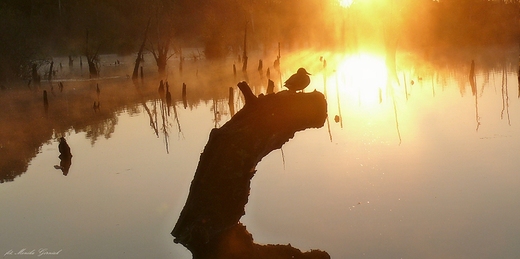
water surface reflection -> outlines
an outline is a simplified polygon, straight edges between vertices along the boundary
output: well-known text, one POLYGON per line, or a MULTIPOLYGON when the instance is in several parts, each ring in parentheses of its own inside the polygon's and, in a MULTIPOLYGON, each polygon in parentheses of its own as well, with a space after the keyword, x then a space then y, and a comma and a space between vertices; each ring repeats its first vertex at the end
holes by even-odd
MULTIPOLYGON (((520 210, 516 204, 520 182, 517 170, 520 166, 515 156, 520 150, 519 128, 520 110, 518 98, 517 61, 496 55, 496 60, 480 56, 451 56, 452 60, 412 58, 410 54, 402 53, 397 55, 396 80, 388 80, 385 59, 376 54, 345 55, 306 52, 299 55, 282 56, 280 73, 272 66, 274 58, 263 57, 263 69, 269 69, 276 91, 280 91, 280 83, 302 65, 313 75, 307 91, 317 89, 327 96, 329 116, 327 127, 299 133, 280 152, 276 151, 264 158, 257 168, 243 221, 258 243, 289 243, 301 249, 320 248, 330 253, 332 258, 387 257, 445 258, 513 258, 519 254, 520 210), (474 63, 474 88, 470 83, 471 59, 474 63)), ((244 101, 235 88, 232 96, 229 89, 246 76, 239 72, 234 77, 231 59, 220 65, 202 61, 184 63, 182 75, 173 65, 166 78, 147 77, 153 68, 145 68, 145 78, 135 83, 126 77, 131 59, 118 58, 122 65, 101 67, 101 79, 87 80, 79 68, 64 69, 50 84, 43 82, 39 88, 6 89, 0 93, 2 105, 0 139, 1 170, 0 205, 4 209, 0 217, 0 227, 4 235, 0 251, 47 248, 51 250, 62 250, 61 258, 190 258, 189 252, 179 245, 173 244, 170 232, 184 204, 198 159, 212 128, 224 124, 232 114, 242 108, 244 101), (58 146, 60 137, 65 137, 74 155, 66 178, 54 166, 60 164, 58 146), (160 80, 168 81, 171 103, 159 95, 160 80), (47 90, 48 110, 44 109, 43 90, 47 90), (59 91, 59 82, 63 82, 63 91, 59 91)), ((247 75, 256 95, 266 92, 268 79, 255 71, 247 75)))

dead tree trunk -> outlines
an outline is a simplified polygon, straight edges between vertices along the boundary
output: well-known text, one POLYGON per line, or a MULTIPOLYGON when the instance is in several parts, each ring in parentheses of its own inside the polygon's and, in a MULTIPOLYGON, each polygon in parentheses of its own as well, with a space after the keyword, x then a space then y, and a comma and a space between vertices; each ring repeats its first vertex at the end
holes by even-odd
POLYGON ((86 34, 86 38, 85 55, 87 58, 88 65, 89 67, 89 71, 90 77, 97 77, 99 74, 99 70, 97 65, 99 46, 96 51, 92 51, 89 46, 89 33, 87 29, 86 34))
POLYGON ((158 50, 159 55, 155 56, 155 57, 158 69, 158 73, 162 75, 163 75, 166 73, 167 57, 168 53, 168 49, 169 48, 165 47, 158 50))
POLYGON ((247 64, 248 60, 247 51, 247 24, 249 23, 246 23, 244 34, 244 40, 243 58, 243 62, 242 71, 245 72, 247 71, 247 64))
POLYGON ((152 18, 149 18, 145 32, 143 41, 141 45, 136 59, 132 77, 133 80, 136 80, 138 77, 138 73, 140 65, 141 59, 145 46, 147 38, 148 31, 151 19, 152 18))
POLYGON ((191 185, 189 195, 175 227, 172 232, 176 243, 180 243, 191 251, 194 259, 207 258, 330 258, 326 252, 316 251, 303 253, 293 247, 277 245, 261 246, 253 243, 252 237, 238 221, 245 213, 244 209, 250 192, 250 181, 256 171, 255 167, 260 160, 272 151, 279 148, 294 136, 295 132, 311 128, 323 127, 327 114, 326 101, 323 94, 315 91, 311 93, 294 93, 285 91, 256 98, 245 81, 237 85, 245 97, 245 106, 224 125, 211 131, 208 142, 202 154, 191 185))
POLYGON ((48 75, 47 80, 50 81, 52 80, 53 71, 53 67, 54 63, 55 62, 51 61, 48 75))
POLYGON ((155 47, 154 44, 150 44, 151 46, 150 50, 152 53, 156 62, 158 69, 159 74, 161 75, 165 75, 166 71, 167 62, 172 55, 169 55, 170 47, 170 39, 168 38, 163 42, 157 41, 157 45, 155 47))

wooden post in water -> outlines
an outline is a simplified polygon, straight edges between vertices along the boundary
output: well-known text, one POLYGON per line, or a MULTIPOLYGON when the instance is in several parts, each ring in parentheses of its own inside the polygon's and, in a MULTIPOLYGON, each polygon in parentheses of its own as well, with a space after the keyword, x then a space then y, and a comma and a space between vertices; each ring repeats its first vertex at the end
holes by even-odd
POLYGON ((277 70, 280 74, 281 70, 280 72, 280 67, 281 51, 281 46, 279 41, 278 43, 278 54, 277 58, 274 62, 274 66, 275 70, 277 70))
POLYGON ((248 60, 247 51, 247 27, 248 23, 246 21, 244 36, 243 52, 243 56, 242 58, 243 62, 242 71, 245 72, 247 71, 247 64, 248 60))
POLYGON ((277 58, 274 62, 274 64, 273 64, 275 69, 278 73, 280 85, 280 89, 281 88, 283 87, 283 83, 281 71, 280 65, 281 53, 281 45, 279 41, 278 43, 278 54, 277 58))

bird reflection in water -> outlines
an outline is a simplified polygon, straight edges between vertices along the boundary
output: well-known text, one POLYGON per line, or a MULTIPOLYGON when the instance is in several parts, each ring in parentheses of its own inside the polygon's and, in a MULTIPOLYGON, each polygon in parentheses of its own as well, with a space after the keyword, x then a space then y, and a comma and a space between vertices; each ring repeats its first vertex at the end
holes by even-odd
POLYGON ((71 161, 72 159, 72 155, 70 149, 70 148, 64 137, 61 137, 59 141, 58 149, 60 153, 59 157, 60 159, 60 164, 59 166, 55 165, 54 167, 57 169, 61 169, 61 172, 62 170, 64 176, 67 176, 69 172, 70 167, 72 163, 71 161))

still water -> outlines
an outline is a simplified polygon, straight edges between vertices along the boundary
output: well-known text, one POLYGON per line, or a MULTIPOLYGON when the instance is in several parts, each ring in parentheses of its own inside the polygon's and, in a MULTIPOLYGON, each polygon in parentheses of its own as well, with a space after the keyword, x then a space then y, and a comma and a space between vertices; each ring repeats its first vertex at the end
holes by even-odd
POLYGON ((240 72, 233 77, 232 63, 240 70, 237 59, 217 64, 201 60, 187 60, 182 72, 178 70, 177 61, 172 59, 168 76, 156 79, 151 58, 145 64, 145 78, 134 84, 127 76, 131 71, 133 57, 102 56, 101 79, 89 80, 86 68, 62 66, 51 84, 44 80, 39 88, 8 89, 0 93, 6 112, 2 115, 1 144, 3 182, 0 186, 0 255, 7 257, 18 255, 63 258, 191 258, 191 254, 182 246, 174 243, 170 234, 184 205, 199 158, 212 128, 222 126, 232 116, 227 97, 229 87, 234 87, 234 109, 239 110, 244 105, 235 83, 247 79, 256 94, 264 92, 267 84, 266 68, 270 67, 271 76, 279 91, 281 82, 303 65, 312 75, 312 83, 305 91, 319 90, 327 96, 329 118, 322 128, 301 131, 280 150, 275 150, 260 162, 252 181, 250 197, 242 221, 259 244, 289 244, 302 250, 319 249, 327 251, 333 258, 518 258, 520 254, 520 176, 520 105, 517 76, 517 60, 511 55, 492 61, 476 56, 466 60, 434 62, 410 58, 410 54, 399 55, 395 73, 389 73, 384 58, 377 54, 363 53, 352 55, 306 52, 282 57, 282 73, 278 74, 266 59, 264 69, 260 74, 252 63, 247 77, 240 72), (62 136, 66 138, 73 155, 71 166, 66 176, 59 167, 58 139, 62 136), (161 79, 169 81, 174 104, 167 109, 156 90, 161 79), (49 111, 44 113, 41 95, 42 90, 49 91, 49 111), (470 61, 476 60, 474 88, 469 81, 470 61), (185 106, 181 97, 181 83, 187 83, 187 98, 185 106), (99 112, 92 109, 92 102, 100 102, 99 112), (65 86, 62 93, 56 87, 61 80, 65 86))

